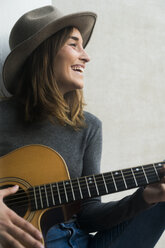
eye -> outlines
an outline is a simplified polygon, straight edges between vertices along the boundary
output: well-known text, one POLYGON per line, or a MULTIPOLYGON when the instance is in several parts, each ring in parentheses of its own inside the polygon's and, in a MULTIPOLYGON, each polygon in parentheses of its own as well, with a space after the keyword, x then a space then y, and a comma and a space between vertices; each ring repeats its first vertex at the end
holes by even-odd
POLYGON ((69 45, 75 47, 78 45, 74 43, 73 43, 69 45))

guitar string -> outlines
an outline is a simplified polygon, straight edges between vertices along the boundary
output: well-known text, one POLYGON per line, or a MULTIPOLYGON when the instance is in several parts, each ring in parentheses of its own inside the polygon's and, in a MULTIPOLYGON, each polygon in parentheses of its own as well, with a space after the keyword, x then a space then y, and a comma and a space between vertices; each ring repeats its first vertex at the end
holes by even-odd
MULTIPOLYGON (((125 172, 128 173, 124 175, 124 179, 130 180, 128 179, 134 179, 134 177, 135 175, 135 178, 141 176, 145 178, 145 175, 141 167, 135 167, 131 168, 122 170, 115 171, 102 173, 94 175, 83 176, 78 178, 70 179, 68 179, 61 181, 57 182, 59 184, 59 183, 68 182, 72 181, 72 185, 74 185, 74 182, 75 180, 77 185, 77 179, 81 182, 81 180, 85 180, 86 177, 88 179, 94 177, 97 181, 98 184, 99 182, 96 177, 101 177, 100 183, 101 182, 103 181, 102 175, 104 175, 104 179, 106 175, 107 176, 111 176, 111 180, 113 180, 112 175, 112 173, 115 178, 115 180, 116 180, 120 179, 122 183, 124 181, 123 178, 121 171, 122 172, 123 172, 127 170, 131 171, 129 172, 125 172), (132 174, 132 172, 131 169, 134 170, 132 174), (138 171, 135 170, 138 169, 138 171), (114 174, 117 173, 119 174, 114 174)), ((147 177, 151 175, 151 172, 152 173, 156 176, 157 176, 155 172, 154 168, 145 168, 148 170, 144 172, 147 174, 149 174, 150 172, 150 175, 147 175, 147 177)), ((43 187, 47 185, 53 184, 57 183, 55 182, 52 183, 37 185, 33 187, 29 187, 28 190, 31 188, 38 187, 43 187)), ((19 192, 21 193, 16 193, 18 197, 18 195, 23 195, 26 193, 24 192, 19 192)), ((162 168, 162 166, 156 169, 158 173, 162 168)), ((165 162, 161 162, 156 165, 163 165, 164 163, 165 162)), ((86 182, 83 184, 86 185, 86 182)), ((150 166, 152 165, 148 165, 146 166, 150 166)), ((108 179, 105 179, 106 180, 108 181, 108 179)))
MULTIPOLYGON (((58 203, 57 201, 57 197, 55 200, 56 203, 49 206, 43 207, 44 210, 45 209, 49 207, 57 206, 62 205, 67 203, 77 201, 73 199, 73 193, 72 195, 72 199, 66 200, 66 196, 64 192, 60 193, 60 198, 64 197, 65 199, 60 202, 59 199, 59 195, 57 191, 56 194, 57 196, 58 194, 58 203)), ((108 194, 105 190, 105 192, 98 195, 98 194, 94 196, 90 196, 89 193, 86 195, 88 191, 87 190, 87 188, 83 188, 86 190, 85 194, 83 191, 83 199, 101 196, 104 195, 122 191, 127 189, 125 187, 125 189, 115 191, 114 189, 113 192, 108 192, 108 194)), ((20 205, 17 207, 27 207, 28 203, 29 205, 29 200, 27 196, 26 197, 27 199, 23 201, 20 201, 14 202, 14 205, 10 205, 13 203, 7 204, 11 206, 8 207, 11 207, 18 203, 20 205)), ((51 197, 51 200, 53 203, 51 191, 50 192, 48 191, 47 197, 48 197, 48 201, 50 204, 50 199, 49 197, 51 197)), ((41 198, 40 196, 36 196, 37 203, 38 205, 38 199, 41 205, 41 198)), ((96 189, 97 188, 93 185, 90 189, 90 194, 92 189, 96 189)), ((32 202, 34 203, 35 198, 30 198, 30 201, 34 201, 32 202)), ((139 186, 133 186, 133 188, 137 188, 139 186)), ((46 194, 44 197, 46 201, 46 194)), ((83 200, 80 198, 76 200, 83 200)), ((43 200, 43 194, 42 196, 42 202, 43 200)), ((82 191, 84 190, 81 187, 82 191)), ((133 189, 131 188, 127 188, 128 189, 133 189)), ((75 192, 74 190, 74 194, 75 196, 75 192)), ((56 197, 54 194, 54 198, 56 197)), ((143 184, 145 185, 148 183, 143 184)), ((72 191, 69 192, 72 193, 72 191)), ((42 208, 38 208, 41 209, 43 209, 42 208)), ((68 193, 67 196, 68 198, 68 193)), ((142 184, 141 186, 143 186, 142 184)), ((35 210, 37 210, 36 208, 35 210)))
MULTIPOLYGON (((59 183, 68 182, 72 181, 72 186, 77 185, 77 179, 73 179, 69 180, 66 180, 58 182, 57 181, 59 187, 62 186, 63 189, 63 185, 60 185, 59 184, 59 183), (75 184, 74 182, 75 180, 75 184)), ((119 184, 120 182, 124 182, 123 177, 122 179, 122 175, 121 175, 117 177, 115 175, 115 180, 118 180, 119 184), (119 179, 121 180, 119 182, 118 178, 119 179)), ((140 179, 141 180, 139 176, 142 176, 142 178, 146 180, 143 172, 143 175, 142 172, 140 173, 138 173, 135 175, 139 177, 135 178, 138 180, 140 179)), ((25 197, 25 192, 27 191, 22 191, 24 192, 16 193, 17 196, 22 196, 25 197)), ((106 183, 113 182, 113 178, 111 176, 111 179, 106 179, 106 183)), ((151 171, 149 176, 153 176, 154 175, 155 177, 156 173, 155 172, 151 171)), ((36 187, 40 187, 40 188, 50 184, 41 184, 43 185, 35 186, 35 189, 36 187)), ((133 173, 131 177, 124 178, 127 180, 133 179, 135 181, 133 177, 133 173)), ((98 179, 97 181, 97 185, 100 185, 98 184, 100 181, 103 185, 104 180, 102 179, 99 181, 98 179)), ((87 187, 86 181, 84 184, 80 182, 81 183, 81 187, 83 186, 87 187)), ((30 187, 30 188, 27 189, 29 190, 33 190, 34 187, 30 187)), ((85 180, 84 176, 79 179, 83 179, 85 180)), ((57 183, 53 183, 51 184, 56 184, 57 183)), ((101 175, 102 174, 98 175, 101 176, 101 175)), ((88 177, 89 178, 93 176, 88 177)), ((105 173, 108 174, 110 173, 105 173)), ((20 198, 22 197, 18 197, 20 198)))
MULTIPOLYGON (((50 203, 50 199, 51 191, 48 195, 48 205, 44 206, 43 209, 49 208, 50 207, 62 205, 68 203, 74 202, 75 201, 82 200, 88 198, 96 197, 101 196, 118 192, 126 190, 126 188, 121 190, 110 192, 107 193, 106 191, 103 193, 95 195, 92 196, 88 194, 88 195, 83 192, 83 198, 77 197, 78 198, 74 200, 72 194, 72 199, 70 199, 66 200, 66 198, 65 194, 60 194, 60 198, 64 197, 65 196, 65 199, 62 199, 60 204, 59 197, 58 195, 58 201, 56 197, 55 202, 56 203, 50 203)), ((30 201, 34 203, 34 198, 29 200, 29 199, 19 202, 15 202, 8 204, 8 207, 11 208, 17 205, 14 205, 19 203, 19 207, 18 205, 17 208, 27 207, 29 205, 30 201)), ((36 197, 37 203, 38 204, 38 199, 40 203, 39 204, 41 204, 41 197, 36 197)), ((42 209, 42 206, 40 209, 40 207, 37 209, 33 209, 36 210, 42 209)), ((138 186, 134 187, 133 188, 135 188, 139 187, 138 186)), ((43 200, 43 195, 42 197, 42 202, 43 200)), ((52 195, 51 197, 51 202, 52 200, 52 195)), ((45 203, 46 201, 46 196, 45 198, 45 203)), ((132 188, 128 188, 128 189, 132 189, 132 188)), ((95 187, 92 188, 95 189, 95 187)), ((91 187, 90 190, 92 189, 91 187)), ((68 193, 67 196, 68 198, 68 193)), ((54 197, 55 199, 55 196, 54 197)), ((5 203, 6 205, 6 202, 5 203)))
MULTIPOLYGON (((8 204, 8 205, 13 203, 11 202, 14 202, 14 204, 21 203, 27 203, 29 202, 28 197, 26 194, 26 192, 22 193, 21 192, 22 197, 17 198, 13 199, 9 199, 4 202, 8 204), (21 198, 26 198, 26 200, 20 201, 21 198)), ((95 183, 93 181, 93 185, 90 185, 88 184, 90 190, 95 189, 96 189, 95 183)), ((84 185, 81 185, 81 190, 86 189, 87 191, 87 184, 82 184, 84 185), (82 186, 85 186, 84 189, 82 186)), ((52 196, 51 190, 47 190, 47 195, 49 199, 49 196, 52 196)), ((70 193, 72 193, 73 196, 72 190, 68 190, 67 188, 67 194, 70 193)), ((61 195, 61 197, 65 196, 65 192, 64 191, 62 195, 60 191, 60 197, 61 195)), ((144 181, 144 176, 140 178, 139 176, 138 180, 139 180, 143 179, 144 181)), ((102 185, 105 185, 103 183, 101 184, 97 184, 98 188, 100 185, 104 186, 102 185)), ((31 201, 35 199, 34 196, 32 199, 30 196, 30 199, 31 201)), ((41 197, 36 197, 36 200, 41 199, 41 197)), ((106 182, 107 187, 109 183, 109 182, 106 182)), ((32 191, 30 192, 28 193, 30 194, 34 192, 32 191)), ((44 196, 46 199, 46 195, 44 192, 44 196)), ((110 182, 110 183, 113 183, 112 179, 110 182)), ((147 182, 143 183, 146 185, 147 185, 147 182)), ((33 188, 28 188, 31 190, 33 190, 33 188)), ((63 191, 64 189, 64 187, 61 188, 63 191)), ((43 194, 41 191, 42 196, 43 198, 43 194)), ((119 181, 122 182, 123 182, 123 180, 119 181)), ((135 186, 132 187, 135 188, 135 186)), ((79 189, 78 186, 77 189, 79 189)), ((56 192, 57 194, 59 193, 57 192, 56 192)), ((130 189, 132 188, 127 188, 130 189)), ((107 194, 109 193, 104 193, 107 194)), ((138 187, 137 185, 136 187, 138 187)), ((126 187, 125 189, 127 189, 126 187)), ((23 206, 22 204, 21 206, 23 206)), ((60 190, 60 187, 59 189, 60 190)), ((115 194, 115 191, 114 192, 115 194)))
MULTIPOLYGON (((67 180, 65 180, 57 182, 60 187, 59 183, 61 183, 70 182, 71 180, 71 183, 74 187, 74 184, 77 184, 77 178, 73 179, 67 180)), ((54 184, 56 184, 56 182, 52 183, 44 184, 33 186, 35 187, 29 187, 28 190, 39 187, 43 187, 47 185, 54 184)), ((111 179, 108 178, 104 180, 108 181, 107 182, 111 180, 112 182, 113 180, 113 179, 111 175, 111 173, 107 172, 107 173, 103 173, 105 179, 105 176, 109 176, 108 174, 110 174, 111 179), (104 174, 106 174, 108 175, 106 175, 104 174)), ((143 171, 139 172, 137 172, 135 176, 139 179, 139 176, 143 176, 141 177, 145 178, 143 171)), ((129 177, 131 174, 132 173, 125 175, 124 178, 125 179, 127 180, 134 179, 133 174, 131 175, 133 176, 129 177)), ((118 177, 118 175, 115 175, 115 180, 116 180, 120 179, 122 183, 124 181, 121 173, 118 177)), ((98 181, 95 183, 99 184, 97 183, 102 182, 104 181, 102 175, 103 174, 98 174, 99 177, 101 177, 101 180, 97 180, 95 176, 95 179, 98 181)), ((80 177, 79 180, 81 184, 81 186, 86 185, 86 181, 83 185, 80 180, 85 180, 85 177, 80 177)), ((154 172, 153 170, 149 172, 151 174, 149 175, 148 176, 154 175, 155 177, 156 175, 155 170, 154 172)), ((25 190, 24 192, 17 193, 16 192, 17 196, 23 195, 25 194, 25 190)), ((88 180, 94 176, 92 175, 90 176, 86 176, 86 177, 88 180)), ((146 173, 148 174, 148 172, 146 173)), ((63 185, 62 186, 63 188, 63 185)))
MULTIPOLYGON (((60 185, 59 184, 59 183, 68 182, 72 181, 72 186, 77 185, 77 179, 73 179, 69 180, 66 180, 58 182, 57 181, 59 187, 62 186, 62 189, 64 189, 63 185, 60 185), (75 183, 73 182, 74 180, 75 182, 75 183)), ((29 191, 29 190, 33 190, 34 187, 36 187, 34 188, 41 187, 39 188, 50 185, 51 183, 49 184, 44 184, 37 186, 32 187, 28 188, 28 194, 31 193, 33 194, 34 193, 29 191)), ((26 193, 26 191, 22 191, 24 192, 16 193, 16 195, 20 197, 19 198, 13 199, 11 199, 11 201, 13 200, 20 199, 22 195, 23 199, 24 198, 26 193)), ((143 175, 142 172, 140 173, 139 173, 137 178, 135 177, 137 180, 141 180, 142 177, 146 182, 146 180, 143 172, 143 175), (138 176, 141 176, 141 179, 140 177, 138 176)), ((122 177, 122 175, 121 175, 118 177, 115 176, 115 180, 119 179, 117 178, 121 179, 116 182, 118 183, 122 182, 123 183, 124 181, 122 177)), ((156 173, 152 171, 151 170, 150 174, 146 175, 149 177, 149 176, 153 176, 154 175, 155 177, 156 173)), ((112 182, 114 184, 112 176, 111 179, 105 179, 106 181, 106 183, 112 182)), ((100 182, 98 179, 96 183, 99 187, 99 184, 97 183, 101 182, 102 185, 104 181, 105 180, 101 179, 100 182)), ((133 179, 135 183, 134 177, 132 176, 130 177, 124 178, 127 180, 133 179)), ((85 183, 81 183, 80 181, 81 187, 82 188, 83 186, 87 187, 86 181, 85 183)), ((78 178, 81 179, 85 179, 83 176, 82 178, 78 178)), ((57 183, 53 183, 51 184, 55 184, 57 183)), ((91 176, 90 176, 91 178, 93 177, 91 176)), ((70 192, 72 192, 71 190, 70 192)))

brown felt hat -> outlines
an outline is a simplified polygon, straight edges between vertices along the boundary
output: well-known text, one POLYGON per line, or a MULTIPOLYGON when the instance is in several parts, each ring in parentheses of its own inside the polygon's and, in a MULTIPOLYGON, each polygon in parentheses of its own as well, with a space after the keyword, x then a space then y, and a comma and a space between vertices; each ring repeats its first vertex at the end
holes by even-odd
POLYGON ((7 90, 12 94, 14 94, 17 87, 17 83, 20 72, 24 63, 30 54, 45 40, 54 34, 58 31, 66 27, 71 26, 78 28, 82 36, 83 40, 83 46, 86 46, 91 36, 96 21, 97 15, 92 12, 83 12, 75 13, 67 15, 63 15, 58 9, 53 6, 45 6, 28 12, 18 19, 11 31, 9 39, 9 43, 11 50, 10 54, 6 58, 3 68, 3 76, 4 84, 7 90))

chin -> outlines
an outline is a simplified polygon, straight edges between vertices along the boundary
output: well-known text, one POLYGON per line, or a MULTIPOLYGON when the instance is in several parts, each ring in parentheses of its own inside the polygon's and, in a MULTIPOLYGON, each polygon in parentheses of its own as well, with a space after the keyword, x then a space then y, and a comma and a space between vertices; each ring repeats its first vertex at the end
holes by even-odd
POLYGON ((84 87, 84 83, 82 82, 77 82, 79 83, 75 83, 73 86, 73 90, 79 89, 83 89, 84 87))

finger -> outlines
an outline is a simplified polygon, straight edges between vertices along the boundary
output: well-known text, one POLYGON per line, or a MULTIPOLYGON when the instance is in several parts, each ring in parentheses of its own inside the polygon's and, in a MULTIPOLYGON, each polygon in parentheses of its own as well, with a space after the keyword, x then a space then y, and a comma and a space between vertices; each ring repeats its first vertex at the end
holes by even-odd
POLYGON ((3 198, 8 196, 9 195, 16 193, 18 191, 19 187, 18 185, 14 185, 16 186, 6 188, 1 190, 0 189, 0 194, 2 197, 3 198))
POLYGON ((163 174, 161 175, 165 175, 165 164, 163 164, 162 169, 159 171, 163 174))
POLYGON ((43 248, 45 247, 41 244, 42 243, 33 237, 28 233, 19 228, 20 227, 15 226, 11 226, 8 230, 9 234, 17 240, 24 246, 27 247, 43 248))
POLYGON ((8 233, 4 233, 2 234, 1 232, 0 241, 0 248, 2 247, 2 248, 6 247, 4 248, 10 248, 8 247, 13 248, 24 248, 24 245, 23 247, 21 243, 20 243, 9 234, 8 233))
POLYGON ((22 218, 23 217, 18 216, 14 211, 12 214, 12 221, 14 225, 15 223, 15 225, 31 235, 32 236, 38 240, 41 240, 42 239, 42 235, 41 232, 30 223, 22 218))
POLYGON ((163 183, 165 183, 165 176, 163 177, 162 177, 160 182, 163 183))

